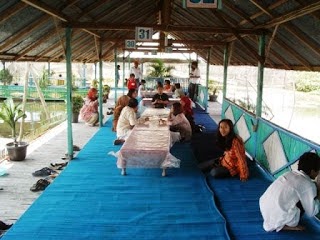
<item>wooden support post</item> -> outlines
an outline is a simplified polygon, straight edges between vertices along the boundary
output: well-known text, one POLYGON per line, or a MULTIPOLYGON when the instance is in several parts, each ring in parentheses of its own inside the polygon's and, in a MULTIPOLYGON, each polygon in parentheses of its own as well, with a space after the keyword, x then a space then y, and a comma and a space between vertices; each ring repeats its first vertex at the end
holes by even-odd
POLYGON ((72 63, 71 65, 72 59, 71 43, 71 39, 72 29, 68 26, 65 31, 66 37, 66 69, 67 89, 67 94, 66 98, 67 104, 67 116, 68 114, 67 123, 67 134, 68 138, 67 141, 68 153, 68 158, 71 159, 73 158, 73 145, 72 124, 72 63))
POLYGON ((103 90, 102 86, 103 76, 103 69, 102 52, 102 41, 100 38, 99 45, 99 126, 102 127, 103 125, 103 90))
POLYGON ((226 97, 227 87, 227 75, 229 60, 229 43, 225 46, 224 55, 224 66, 223 83, 223 102, 226 97))
POLYGON ((207 113, 208 105, 208 91, 209 75, 210 64, 211 50, 211 46, 208 50, 207 57, 206 75, 206 88, 207 90, 205 92, 205 97, 204 95, 205 99, 204 100, 205 110, 207 113))
MULTIPOLYGON (((257 87, 257 91, 256 110, 256 117, 261 117, 262 113, 262 108, 263 90, 264 71, 264 62, 258 61, 258 77, 257 81, 258 81, 257 87)), ((265 34, 264 34, 259 37, 259 54, 262 59, 265 59, 265 34)))
POLYGON ((115 61, 114 59, 115 67, 115 95, 114 100, 116 104, 117 101, 117 93, 118 87, 119 75, 117 65, 118 65, 117 58, 117 49, 115 46, 114 51, 114 57, 115 61))

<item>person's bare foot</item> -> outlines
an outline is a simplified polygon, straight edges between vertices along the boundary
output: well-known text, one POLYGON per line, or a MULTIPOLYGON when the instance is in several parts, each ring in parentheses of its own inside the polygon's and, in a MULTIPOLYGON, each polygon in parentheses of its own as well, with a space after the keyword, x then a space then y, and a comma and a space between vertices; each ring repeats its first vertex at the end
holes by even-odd
POLYGON ((282 230, 287 231, 304 231, 305 229, 305 227, 300 225, 298 225, 294 227, 292 227, 285 225, 282 229, 282 230))

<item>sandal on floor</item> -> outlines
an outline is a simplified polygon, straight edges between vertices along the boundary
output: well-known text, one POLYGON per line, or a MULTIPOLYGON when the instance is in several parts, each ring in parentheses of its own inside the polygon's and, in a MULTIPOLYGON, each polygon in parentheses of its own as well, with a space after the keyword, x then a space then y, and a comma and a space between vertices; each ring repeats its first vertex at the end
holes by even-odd
POLYGON ((11 224, 5 224, 4 222, 0 221, 0 229, 1 231, 6 230, 7 230, 13 225, 11 224))
POLYGON ((44 179, 40 179, 29 189, 34 192, 41 191, 45 190, 46 188, 50 183, 48 180, 44 179))
POLYGON ((51 163, 49 164, 53 167, 54 167, 55 170, 60 170, 68 164, 68 162, 64 162, 66 163, 53 163, 55 164, 51 163))
POLYGON ((81 150, 79 146, 75 145, 73 145, 73 151, 80 151, 81 150))
POLYGON ((52 174, 57 173, 56 171, 47 167, 45 167, 41 169, 36 171, 33 173, 31 174, 34 176, 41 176, 39 177, 43 176, 47 176, 52 174))

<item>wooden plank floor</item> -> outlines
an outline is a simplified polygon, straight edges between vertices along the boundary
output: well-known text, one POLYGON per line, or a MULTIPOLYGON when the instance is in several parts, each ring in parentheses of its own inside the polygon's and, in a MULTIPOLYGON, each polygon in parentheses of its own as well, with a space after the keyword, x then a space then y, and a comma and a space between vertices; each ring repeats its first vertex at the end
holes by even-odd
MULTIPOLYGON (((14 223, 28 208, 40 195, 43 192, 34 192, 30 191, 30 187, 38 181, 41 177, 34 177, 31 173, 44 167, 50 167, 50 163, 62 163, 67 161, 61 159, 67 151, 67 123, 64 122, 53 129, 52 129, 31 143, 28 147, 27 158, 23 161, 12 161, 13 165, 8 171, 8 175, 0 176, 0 188, 4 189, 0 191, 0 220, 6 223, 14 223)), ((90 127, 84 124, 84 122, 72 123, 73 133, 73 144, 78 146, 81 149, 99 129, 99 127, 90 127)), ((110 104, 105 104, 103 113, 106 113, 107 108, 111 106, 110 104)), ((110 116, 106 115, 105 120, 110 116)), ((76 157, 77 152, 75 152, 76 157)))
MULTIPOLYGON (((8 224, 16 221, 40 195, 43 192, 34 192, 30 191, 30 187, 38 181, 41 177, 34 177, 31 173, 44 167, 50 167, 50 163, 62 163, 66 161, 61 159, 65 154, 67 147, 67 124, 65 122, 52 129, 36 140, 29 145, 26 160, 19 162, 13 162, 13 167, 8 170, 8 174, 4 176, 0 176, 0 188, 4 188, 0 192, 0 220, 8 224)), ((72 124, 73 130, 73 143, 81 148, 82 148, 99 129, 98 127, 91 127, 87 126, 82 122, 72 124)), ((219 121, 221 110, 221 105, 218 103, 209 102, 209 106, 208 110, 210 115, 215 121, 219 121)), ((114 99, 109 99, 107 104, 104 104, 104 113, 106 113, 108 107, 114 106, 114 99)), ((105 120, 110 116, 105 115, 105 120)))

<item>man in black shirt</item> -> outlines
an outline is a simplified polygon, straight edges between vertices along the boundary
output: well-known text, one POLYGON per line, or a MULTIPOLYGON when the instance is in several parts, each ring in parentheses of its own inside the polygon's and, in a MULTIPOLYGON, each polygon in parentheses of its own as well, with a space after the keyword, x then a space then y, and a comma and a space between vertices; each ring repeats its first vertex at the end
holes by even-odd
POLYGON ((152 104, 153 104, 155 108, 165 108, 168 103, 169 103, 169 99, 167 94, 163 93, 163 85, 161 84, 159 84, 157 88, 158 93, 153 96, 152 100, 152 104))

